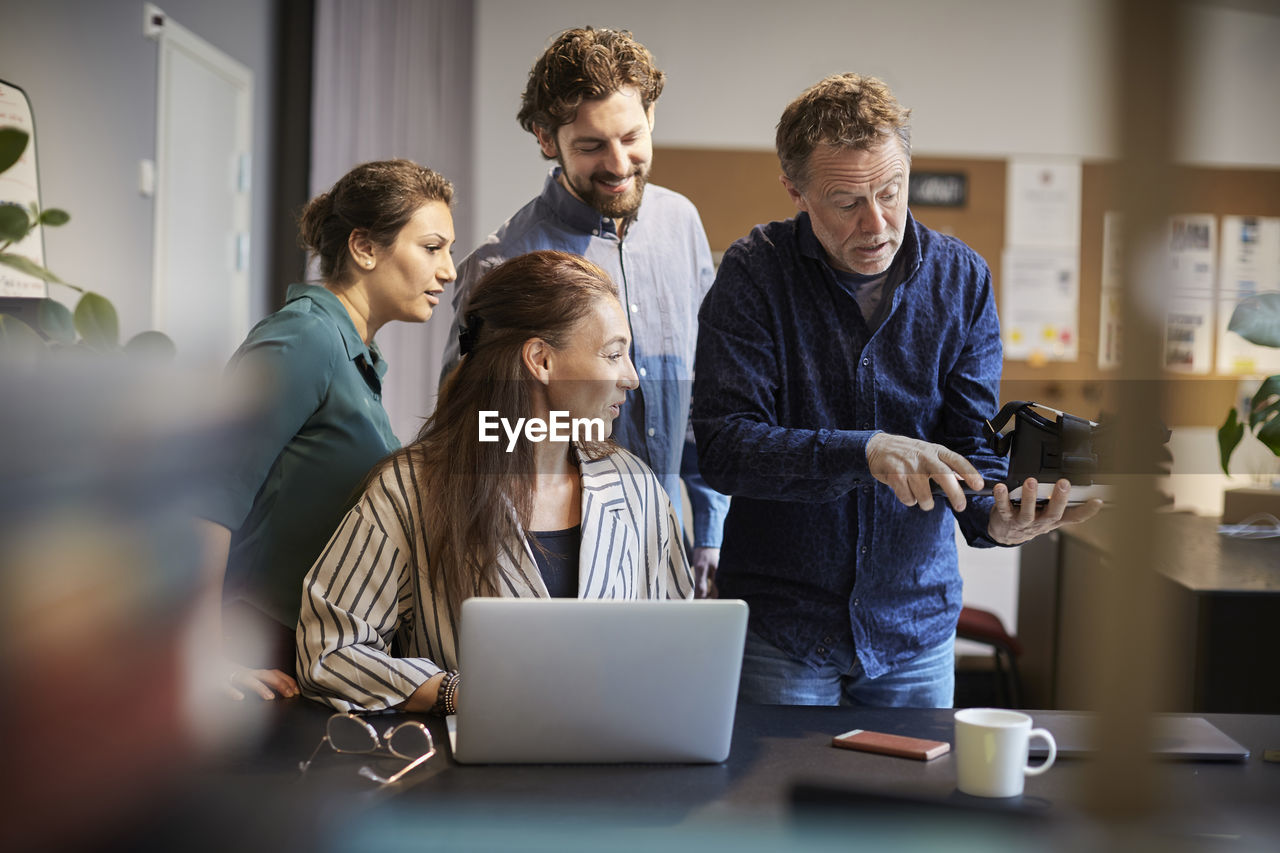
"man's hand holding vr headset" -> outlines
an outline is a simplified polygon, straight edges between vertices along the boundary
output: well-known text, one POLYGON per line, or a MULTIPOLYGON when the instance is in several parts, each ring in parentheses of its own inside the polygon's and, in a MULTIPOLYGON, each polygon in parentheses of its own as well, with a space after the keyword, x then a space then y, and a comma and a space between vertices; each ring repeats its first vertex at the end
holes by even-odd
MULTIPOLYGON (((932 511, 936 497, 945 497, 955 511, 963 511, 970 495, 990 495, 995 500, 988 527, 988 537, 1003 545, 1017 545, 1064 525, 1076 524, 1094 517, 1102 507, 1107 487, 1095 481, 1099 468, 1099 446, 1106 444, 1107 430, 1097 423, 1031 402, 1015 401, 1007 404, 985 427, 986 438, 998 455, 1010 455, 1009 476, 988 488, 981 474, 964 456, 941 445, 901 435, 878 433, 867 443, 867 456, 871 475, 891 488, 902 504, 932 511), (1004 427, 1012 420, 1014 424, 1005 432, 1004 427)), ((1170 436, 1162 426, 1152 434, 1163 444, 1170 436)))

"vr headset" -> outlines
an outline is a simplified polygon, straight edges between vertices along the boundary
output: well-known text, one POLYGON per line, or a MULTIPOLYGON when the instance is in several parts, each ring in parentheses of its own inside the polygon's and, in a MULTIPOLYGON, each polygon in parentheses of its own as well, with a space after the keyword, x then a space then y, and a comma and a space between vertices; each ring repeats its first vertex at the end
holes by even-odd
MULTIPOLYGON (((1095 486, 1116 470, 1113 427, 1075 416, 1034 402, 1012 401, 1003 406, 996 416, 984 423, 984 437, 999 455, 1010 457, 1009 472, 1005 482, 1012 492, 1031 476, 1044 486, 1065 478, 1075 487, 1095 486)), ((1162 425, 1155 425, 1149 430, 1161 445, 1170 439, 1170 431, 1162 425)))
POLYGON ((1008 477, 1005 482, 1012 488, 1032 476, 1039 482, 1055 482, 1064 477, 1077 486, 1094 485, 1093 475, 1098 471, 1099 459, 1094 437, 1103 429, 1100 424, 1034 402, 1012 401, 1003 406, 994 418, 986 421, 983 429, 984 437, 997 454, 1010 457, 1008 477), (1038 409, 1051 414, 1055 418, 1046 417, 1038 409))

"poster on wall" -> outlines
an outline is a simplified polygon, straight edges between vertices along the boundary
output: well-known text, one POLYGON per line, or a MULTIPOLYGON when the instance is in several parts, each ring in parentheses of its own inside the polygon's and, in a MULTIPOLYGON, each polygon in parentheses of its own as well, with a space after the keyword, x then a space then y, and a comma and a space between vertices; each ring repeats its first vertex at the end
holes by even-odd
POLYGON ((1001 323, 1005 358, 1038 364, 1050 361, 1075 361, 1078 356, 1078 315, 1079 293, 1078 256, 1074 251, 1045 248, 1040 249, 1012 248, 1004 252, 1001 323))
POLYGON ((1121 351, 1121 329, 1124 246, 1122 240, 1122 215, 1114 210, 1104 213, 1098 348, 1098 368, 1109 370, 1120 367, 1121 351))
POLYGON ((1082 168, 1080 161, 1033 158, 1016 158, 1009 161, 1007 175, 1007 204, 1005 246, 1013 248, 1054 248, 1078 252, 1080 237, 1082 168))
POLYGON ((1196 374, 1208 374, 1214 364, 1212 347, 1216 258, 1215 246, 1216 218, 1213 214, 1188 214, 1171 217, 1167 233, 1166 254, 1166 274, 1168 299, 1164 346, 1164 366, 1171 371, 1196 374))
POLYGON ((1218 329, 1217 372, 1229 375, 1275 374, 1280 371, 1280 349, 1258 346, 1247 341, 1228 327, 1234 309, 1241 300, 1267 292, 1280 292, 1280 218, 1264 217, 1224 216, 1222 221, 1218 310, 1218 329))
MULTIPOLYGON (((15 127, 28 133, 29 137, 25 151, 16 163, 0 175, 0 205, 16 205, 26 210, 33 204, 39 207, 39 192, 34 120, 28 99, 21 88, 0 80, 0 127, 15 127)), ((45 281, 5 265, 0 265, 0 297, 43 297, 47 295, 47 285, 45 281)), ((45 264, 42 229, 37 225, 20 241, 5 248, 6 252, 22 256, 41 266, 45 264)))
POLYGON ((1001 287, 1001 323, 1005 358, 1039 364, 1054 361, 1074 361, 1078 359, 1079 257, 1082 164, 1078 161, 1056 158, 1011 158, 1007 168, 1007 211, 1001 287))

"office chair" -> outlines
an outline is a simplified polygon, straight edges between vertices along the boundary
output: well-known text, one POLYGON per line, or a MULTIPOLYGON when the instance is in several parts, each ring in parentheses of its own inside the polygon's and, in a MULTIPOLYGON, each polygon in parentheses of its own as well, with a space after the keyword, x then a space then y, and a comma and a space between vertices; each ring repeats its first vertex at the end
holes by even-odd
POLYGON ((957 638, 992 646, 996 678, 1001 688, 1001 694, 1008 708, 1021 708, 1021 684, 1017 666, 1017 658, 1022 654, 1022 646, 1018 639, 1008 633, 998 616, 992 612, 975 607, 963 605, 957 626, 957 638))

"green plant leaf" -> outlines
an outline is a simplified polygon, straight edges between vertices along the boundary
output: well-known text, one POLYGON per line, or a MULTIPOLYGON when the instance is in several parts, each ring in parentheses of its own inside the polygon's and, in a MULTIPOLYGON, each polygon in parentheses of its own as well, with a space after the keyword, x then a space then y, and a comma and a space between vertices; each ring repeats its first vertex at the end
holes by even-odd
POLYGON ((73 316, 70 310, 59 301, 47 297, 42 299, 37 307, 37 324, 41 333, 54 342, 66 345, 74 344, 76 340, 76 334, 73 316))
POLYGON ((1265 421, 1257 432, 1256 437, 1274 454, 1280 457, 1280 410, 1280 406, 1272 406, 1272 415, 1269 420, 1265 421))
POLYGON ((1271 413, 1280 412, 1280 375, 1275 375, 1265 379, 1251 400, 1250 409, 1249 425, 1251 429, 1255 428, 1261 423, 1270 417, 1271 413))
POLYGON ((70 219, 70 214, 63 210, 55 208, 51 208, 43 210, 39 217, 40 224, 54 227, 66 224, 70 219))
POLYGON ((17 242, 24 238, 30 229, 31 223, 26 211, 19 205, 7 203, 0 203, 0 240, 7 242, 17 242))
POLYGON ((1255 432, 1256 437, 1276 455, 1280 457, 1280 375, 1274 375, 1264 380, 1251 402, 1249 425, 1255 432))
POLYGON ((1232 407, 1229 411, 1225 421, 1218 431, 1218 440, 1220 452, 1220 462, 1224 474, 1230 475, 1228 468, 1229 460, 1234 450, 1242 439, 1244 434, 1244 425, 1239 422, 1236 409, 1232 407))
POLYGON ((1255 344, 1270 347, 1280 347, 1280 293, 1268 292, 1249 297, 1240 301, 1235 308, 1229 322, 1228 329, 1237 333, 1246 340, 1255 344))
POLYGON ((145 331, 136 335, 127 342, 124 348, 125 353, 131 356, 136 356, 155 361, 172 361, 176 355, 176 347, 171 338, 159 331, 145 331))
POLYGON ((74 324, 84 343, 95 351, 104 351, 116 349, 119 342, 119 331, 117 314, 111 302, 99 294, 92 292, 86 292, 77 303, 74 313, 74 324))
POLYGON ((14 127, 2 127, 0 131, 0 173, 6 171, 18 161, 27 146, 29 134, 21 129, 14 127))
POLYGON ((43 353, 46 348, 45 343, 38 333, 23 321, 11 315, 0 314, 0 356, 6 361, 13 357, 43 353))
POLYGON ((47 269, 31 261, 25 257, 3 251, 0 255, 0 263, 37 278, 52 282, 74 287, 64 282, 47 269))

